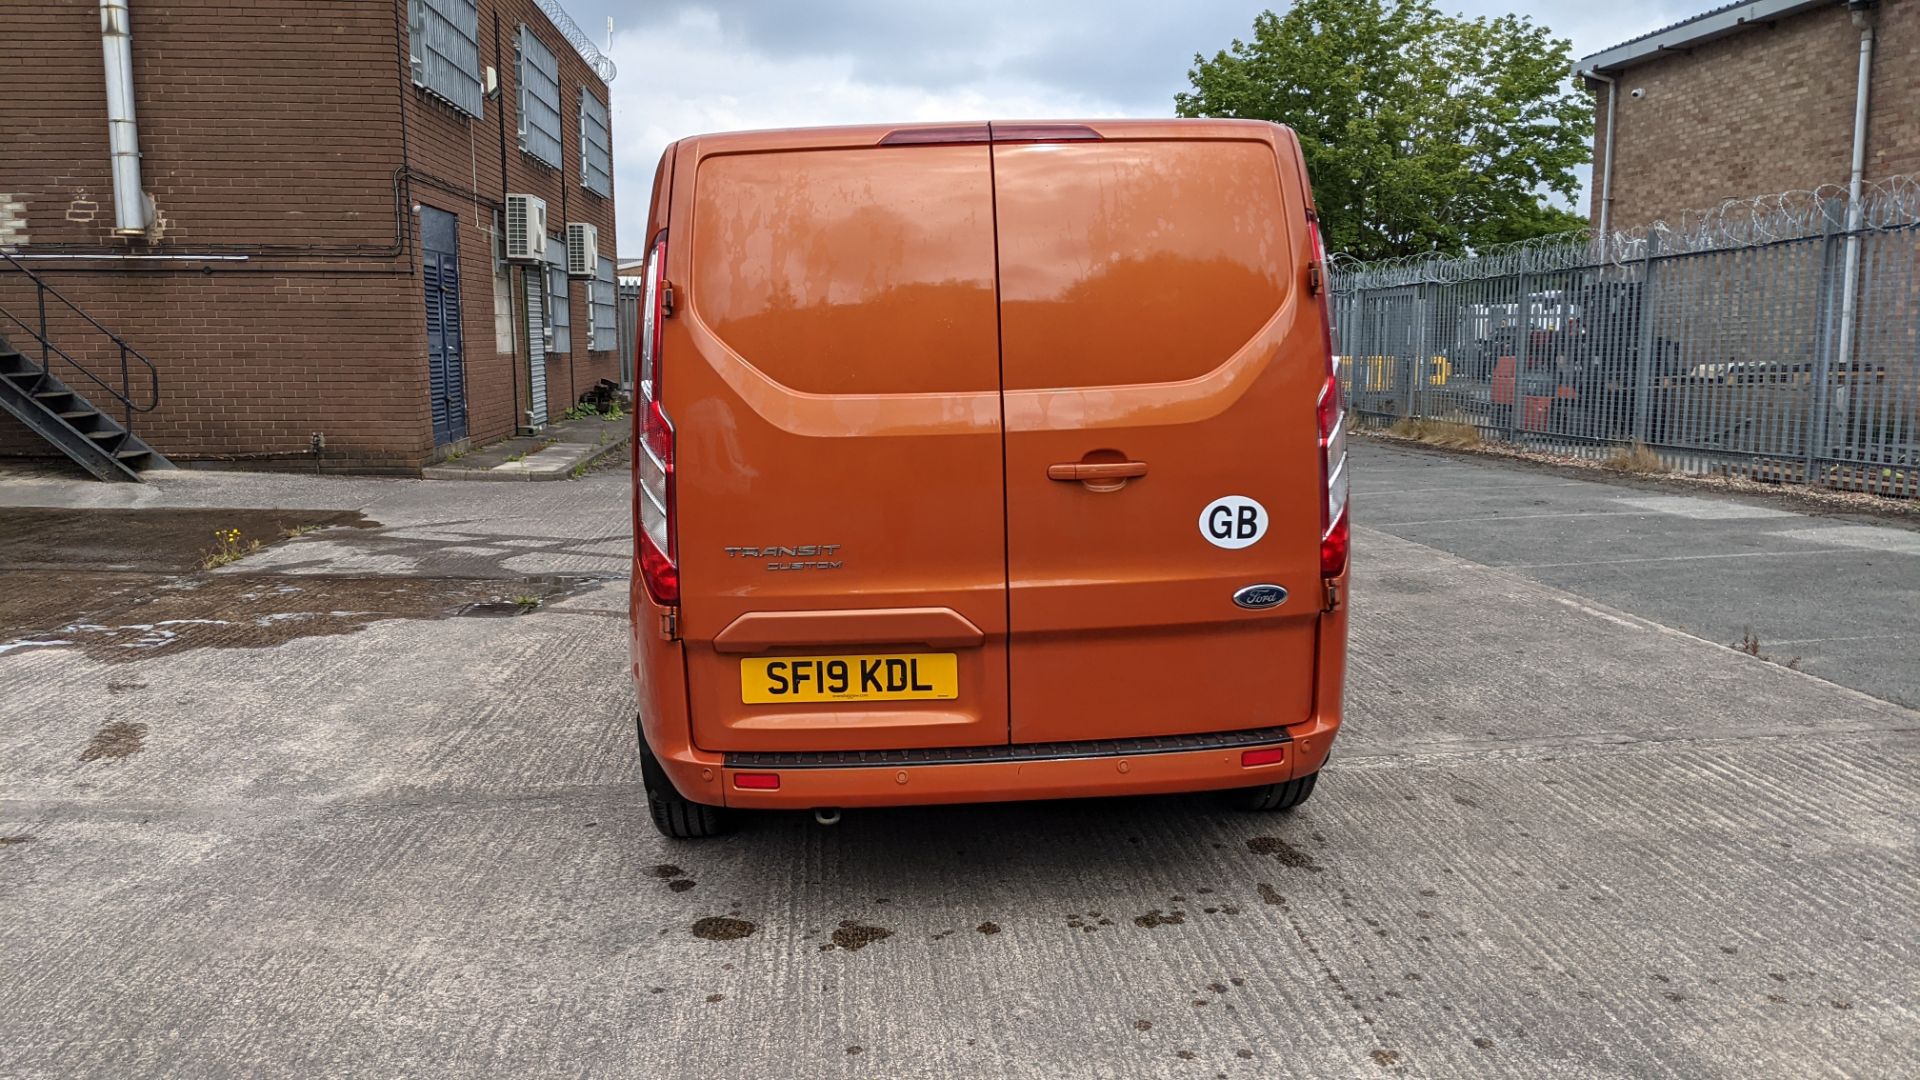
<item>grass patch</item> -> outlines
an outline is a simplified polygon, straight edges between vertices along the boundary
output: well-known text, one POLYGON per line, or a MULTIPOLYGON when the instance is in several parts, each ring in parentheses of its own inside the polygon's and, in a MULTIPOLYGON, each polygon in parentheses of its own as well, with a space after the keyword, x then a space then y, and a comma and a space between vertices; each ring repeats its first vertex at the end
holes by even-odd
POLYGON ((1761 643, 1750 626, 1744 628, 1742 639, 1731 646, 1734 650, 1770 663, 1774 663, 1796 671, 1801 659, 1798 655, 1783 661, 1763 652, 1761 643))
POLYGON ((242 542, 240 530, 236 529, 215 530, 216 547, 202 559, 202 569, 212 570, 227 565, 259 550, 262 544, 256 539, 242 542))
POLYGON ((583 460, 575 465, 570 471, 570 478, 576 480, 585 476, 589 470, 590 462, 583 460))
POLYGON ((1393 424, 1388 433, 1396 437, 1435 446, 1460 449, 1478 448, 1483 441, 1477 428, 1470 424, 1451 421, 1443 421, 1420 418, 1405 418, 1393 424))
POLYGON ((320 530, 322 526, 311 524, 299 524, 281 529, 281 537, 288 539, 295 539, 320 530))
POLYGON ((1670 470, 1660 457, 1643 443, 1636 440, 1630 445, 1616 448, 1603 462, 1605 467, 1618 472, 1640 475, 1666 474, 1670 470))
POLYGON ((538 607, 542 602, 540 597, 529 594, 521 594, 512 598, 512 602, 523 611, 528 611, 538 607))

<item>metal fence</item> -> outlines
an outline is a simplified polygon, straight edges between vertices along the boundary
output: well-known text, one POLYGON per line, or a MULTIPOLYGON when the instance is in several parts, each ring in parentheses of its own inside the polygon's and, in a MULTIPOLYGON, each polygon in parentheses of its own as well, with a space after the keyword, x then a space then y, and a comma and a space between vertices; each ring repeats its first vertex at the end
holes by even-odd
POLYGON ((1741 201, 1627 234, 1551 237, 1460 258, 1413 258, 1366 265, 1335 259, 1331 279, 1336 341, 1351 406, 1362 424, 1391 425, 1407 417, 1471 425, 1483 438, 1596 457, 1642 443, 1672 468, 1920 497, 1920 182, 1907 176, 1877 183, 1853 201, 1834 188, 1741 201))
POLYGON ((635 345, 639 324, 639 301, 642 291, 642 278, 623 276, 617 279, 616 323, 620 370, 620 381, 623 388, 632 391, 634 387, 633 363, 637 354, 635 345))

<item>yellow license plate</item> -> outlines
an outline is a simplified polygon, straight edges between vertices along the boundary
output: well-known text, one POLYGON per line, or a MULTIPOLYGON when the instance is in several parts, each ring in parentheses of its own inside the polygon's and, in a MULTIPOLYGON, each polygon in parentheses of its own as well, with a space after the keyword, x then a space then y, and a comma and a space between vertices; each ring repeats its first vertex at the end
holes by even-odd
POLYGON ((957 655, 950 653, 762 657, 744 659, 741 664, 741 692, 743 704, 811 702, 956 699, 957 695, 957 655))

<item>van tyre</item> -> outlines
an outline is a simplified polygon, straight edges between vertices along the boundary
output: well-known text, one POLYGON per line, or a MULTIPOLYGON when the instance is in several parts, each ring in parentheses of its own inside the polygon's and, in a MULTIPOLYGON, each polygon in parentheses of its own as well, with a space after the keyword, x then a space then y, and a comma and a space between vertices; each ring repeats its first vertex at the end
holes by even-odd
POLYGON ((1305 802, 1314 790, 1318 775, 1317 771, 1306 776, 1287 781, 1227 792, 1230 804, 1236 809, 1255 812, 1289 811, 1305 802))
POLYGON ((677 791, 661 766, 643 742, 640 750, 642 776, 652 821, 660 833, 672 839, 698 839, 720 835, 731 828, 730 816, 725 809, 688 800, 677 791))

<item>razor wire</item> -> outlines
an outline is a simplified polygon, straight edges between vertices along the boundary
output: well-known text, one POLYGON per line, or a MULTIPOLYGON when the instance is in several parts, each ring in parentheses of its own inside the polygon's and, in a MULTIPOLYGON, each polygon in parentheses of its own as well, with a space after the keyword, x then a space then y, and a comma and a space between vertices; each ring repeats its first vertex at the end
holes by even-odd
POLYGON ((536 4, 601 80, 607 83, 613 82, 617 74, 617 69, 612 59, 604 54, 580 28, 557 0, 535 0, 536 4))
POLYGON ((1897 175, 1863 185, 1858 203, 1850 201, 1846 186, 1832 185, 1724 201, 1711 209, 1689 210, 1647 225, 1598 235, 1586 229, 1491 246, 1460 255, 1422 253, 1365 262, 1339 253, 1329 258, 1329 270, 1334 292, 1360 291, 1426 284, 1455 284, 1480 279, 1630 264, 1651 257, 1713 252, 1855 231, 1881 231, 1920 225, 1920 176, 1897 175))

